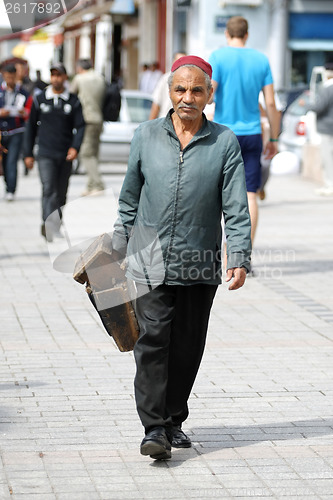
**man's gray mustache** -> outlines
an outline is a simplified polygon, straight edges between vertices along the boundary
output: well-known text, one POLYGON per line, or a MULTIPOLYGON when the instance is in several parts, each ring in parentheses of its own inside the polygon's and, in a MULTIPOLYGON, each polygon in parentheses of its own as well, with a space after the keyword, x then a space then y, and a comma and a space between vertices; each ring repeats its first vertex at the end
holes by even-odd
POLYGON ((194 105, 181 105, 180 104, 179 109, 193 109, 198 110, 198 108, 194 105))

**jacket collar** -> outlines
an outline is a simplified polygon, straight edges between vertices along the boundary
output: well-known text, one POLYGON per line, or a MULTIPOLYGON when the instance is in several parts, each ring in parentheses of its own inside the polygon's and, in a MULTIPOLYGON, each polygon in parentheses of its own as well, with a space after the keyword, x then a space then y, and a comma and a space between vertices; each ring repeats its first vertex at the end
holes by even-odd
MULTIPOLYGON (((186 147, 190 146, 194 142, 202 138, 210 135, 211 133, 210 126, 209 128, 209 123, 204 113, 203 114, 203 122, 202 126, 198 132, 195 135, 190 142, 186 147)), ((174 137, 178 140, 179 140, 174 129, 173 124, 171 117, 175 110, 171 109, 170 109, 168 113, 164 119, 163 120, 163 128, 164 128, 174 137)))
POLYGON ((45 95, 46 99, 62 98, 64 101, 68 101, 70 96, 69 92, 66 88, 61 94, 54 93, 50 84, 46 89, 45 91, 45 95))

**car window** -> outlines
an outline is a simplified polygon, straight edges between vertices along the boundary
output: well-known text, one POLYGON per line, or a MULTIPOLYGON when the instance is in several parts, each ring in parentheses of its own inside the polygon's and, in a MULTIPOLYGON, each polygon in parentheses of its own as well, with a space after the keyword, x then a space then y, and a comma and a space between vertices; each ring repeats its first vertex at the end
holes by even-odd
POLYGON ((130 121, 133 122, 140 123, 149 119, 150 109, 151 109, 152 101, 148 99, 139 97, 131 97, 127 96, 126 98, 128 109, 130 121))
POLYGON ((299 116, 304 114, 305 112, 305 107, 309 105, 310 100, 310 96, 309 92, 304 92, 300 95, 299 95, 289 107, 288 112, 294 115, 295 115, 299 116), (304 103, 304 105, 300 105, 299 102, 301 99, 304 103))

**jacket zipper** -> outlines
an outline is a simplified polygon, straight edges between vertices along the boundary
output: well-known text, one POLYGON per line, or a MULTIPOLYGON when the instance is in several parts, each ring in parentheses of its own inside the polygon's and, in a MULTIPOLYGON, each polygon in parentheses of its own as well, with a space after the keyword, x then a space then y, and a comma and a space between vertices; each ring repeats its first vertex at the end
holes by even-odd
POLYGON ((175 230, 176 222, 176 217, 178 201, 179 189, 181 174, 181 168, 184 162, 183 155, 184 154, 183 150, 180 150, 179 155, 179 159, 177 175, 177 180, 175 194, 175 198, 173 210, 172 225, 170 240, 168 247, 168 251, 165 264, 167 272, 167 270, 169 263, 169 258, 170 254, 173 244, 175 230))

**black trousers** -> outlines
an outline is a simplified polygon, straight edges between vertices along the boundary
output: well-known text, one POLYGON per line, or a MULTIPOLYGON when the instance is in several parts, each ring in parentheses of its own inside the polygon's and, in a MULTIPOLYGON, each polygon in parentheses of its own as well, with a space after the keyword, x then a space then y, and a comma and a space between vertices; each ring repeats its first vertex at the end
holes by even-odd
POLYGON ((59 222, 62 216, 61 209, 66 203, 67 192, 69 183, 69 179, 71 174, 72 164, 64 159, 55 159, 42 157, 38 157, 38 162, 39 172, 42 185, 42 218, 44 222, 52 213, 54 226, 59 226, 59 222))
POLYGON ((188 286, 170 285, 162 285, 143 295, 144 285, 137 285, 138 295, 134 305, 140 329, 140 335, 134 349, 134 353, 137 370, 135 378, 135 395, 138 414, 146 432, 156 426, 164 426, 168 430, 171 425, 177 425, 185 421, 189 413, 187 402, 199 368, 205 346, 206 336, 210 312, 217 286, 197 284, 188 286))

